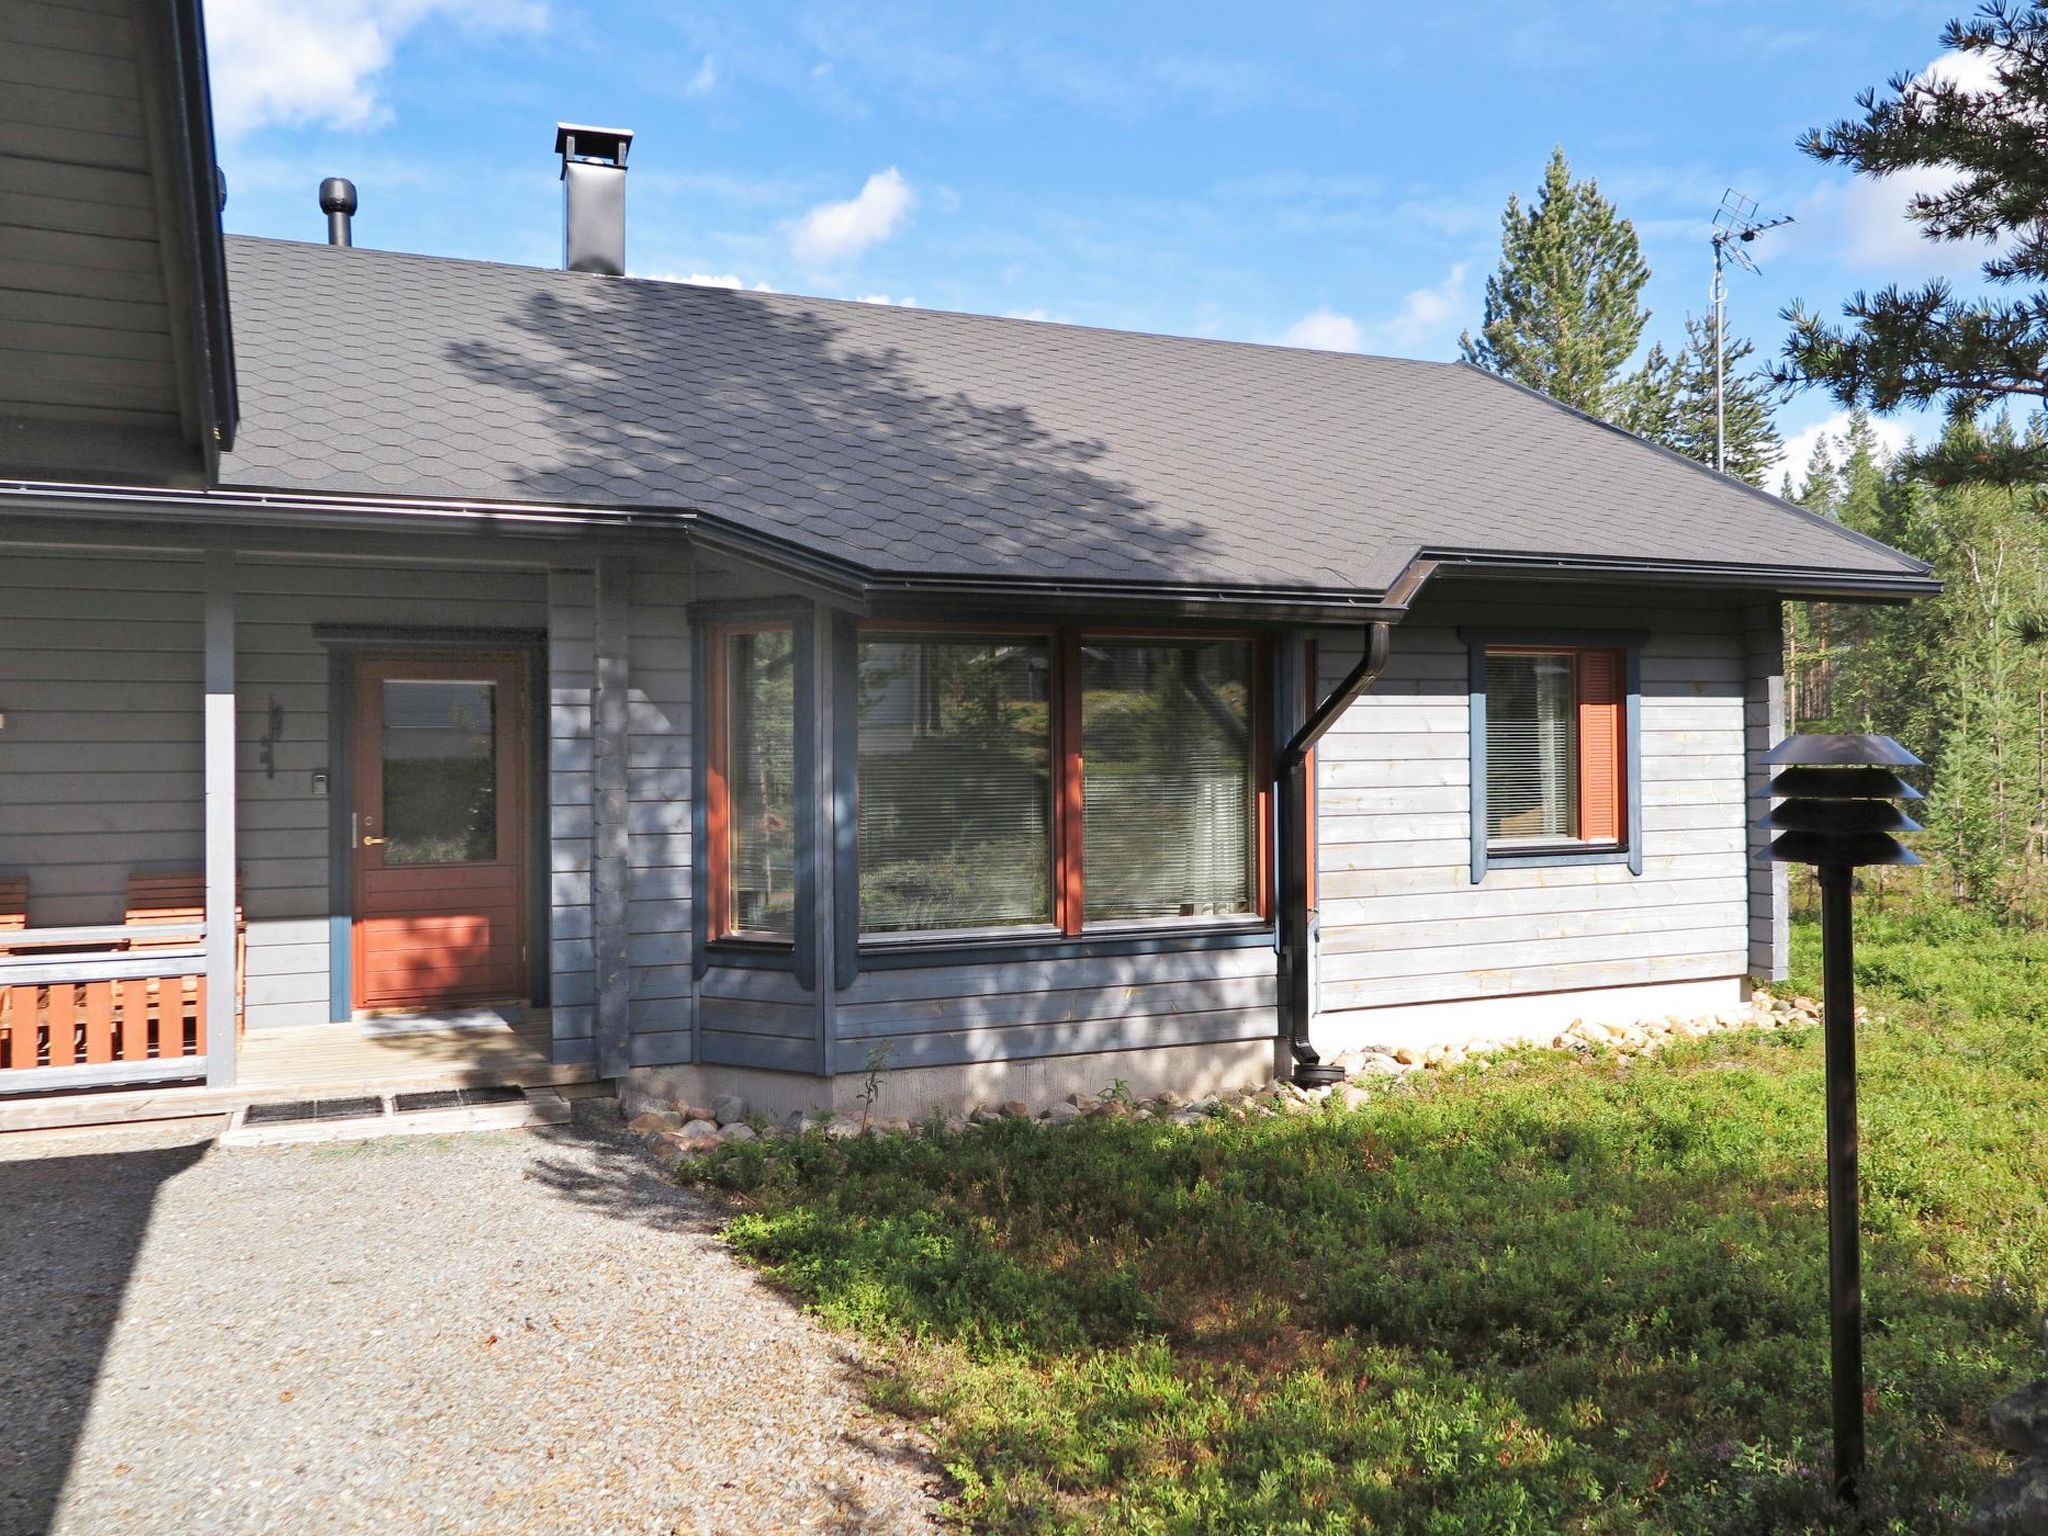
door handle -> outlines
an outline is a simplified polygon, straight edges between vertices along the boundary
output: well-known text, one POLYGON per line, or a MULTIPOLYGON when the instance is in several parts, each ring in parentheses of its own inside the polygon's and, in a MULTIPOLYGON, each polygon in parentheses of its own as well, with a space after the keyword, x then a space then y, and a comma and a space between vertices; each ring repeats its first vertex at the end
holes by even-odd
POLYGON ((380 846, 386 844, 387 838, 370 836, 361 838, 360 842, 362 846, 380 846))

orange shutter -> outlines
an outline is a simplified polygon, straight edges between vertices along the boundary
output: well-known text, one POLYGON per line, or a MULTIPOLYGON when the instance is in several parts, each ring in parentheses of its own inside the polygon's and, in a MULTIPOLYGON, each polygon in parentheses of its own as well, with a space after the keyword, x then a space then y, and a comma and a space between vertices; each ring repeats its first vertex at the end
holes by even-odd
POLYGON ((1579 837, 1590 842, 1621 842, 1624 836, 1625 772, 1624 744, 1623 653, 1613 650, 1589 650, 1578 653, 1577 664, 1580 757, 1579 774, 1579 837))

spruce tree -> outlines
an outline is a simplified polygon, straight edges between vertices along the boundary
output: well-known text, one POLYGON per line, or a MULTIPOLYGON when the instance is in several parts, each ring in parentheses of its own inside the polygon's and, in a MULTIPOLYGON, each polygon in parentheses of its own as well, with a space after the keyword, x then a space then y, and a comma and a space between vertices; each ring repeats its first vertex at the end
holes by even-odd
POLYGON ((1658 382, 1669 361, 1658 357, 1659 370, 1626 371, 1650 316, 1639 300, 1650 273, 1632 225, 1600 193, 1594 180, 1574 181, 1561 147, 1553 152, 1536 203, 1528 208, 1512 193, 1502 216, 1501 262, 1486 284, 1483 322, 1477 338, 1468 330, 1459 341, 1462 359, 1541 391, 1562 402, 1632 429, 1657 426, 1662 410, 1658 382))
MULTIPOLYGON (((1784 313, 1793 328, 1775 375, 1781 383, 1818 385, 1842 403, 1888 411, 1902 405, 1944 404, 1959 424, 1989 403, 2020 396, 2048 400, 2048 154, 2042 153, 2042 123, 2048 119, 2048 0, 1993 0, 1967 20, 1951 20, 1941 38, 1943 49, 1982 60, 1991 71, 1989 85, 1968 84, 1951 72, 1895 75, 1882 98, 1872 89, 1857 98, 1861 116, 1808 132, 1800 146, 1811 156, 1878 179, 1922 170, 1940 173, 1943 187, 1914 194, 1907 210, 1931 241, 1985 241, 1993 248, 1983 273, 1998 288, 2032 287, 2010 297, 1962 299, 1942 280, 1851 296, 1839 327, 1797 303, 1784 313)), ((2022 436, 1950 435, 1918 457, 1917 471, 1939 483, 2032 484, 2048 478, 2048 446, 2022 436)))
MULTIPOLYGON (((1725 464, 1727 473, 1761 487, 1778 454, 1781 445, 1772 417, 1770 379, 1751 364, 1755 348, 1748 339, 1729 337, 1724 354, 1725 464)), ((1705 464, 1713 465, 1716 458, 1716 418, 1714 344, 1712 321, 1687 317, 1687 341, 1675 364, 1669 425, 1664 431, 1646 430, 1643 434, 1705 464)))

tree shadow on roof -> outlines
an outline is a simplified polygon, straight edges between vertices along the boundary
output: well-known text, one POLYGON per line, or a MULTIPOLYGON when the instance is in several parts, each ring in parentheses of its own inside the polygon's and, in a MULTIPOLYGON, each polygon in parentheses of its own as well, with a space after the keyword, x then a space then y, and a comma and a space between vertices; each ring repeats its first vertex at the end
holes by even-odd
MULTIPOLYGON (((482 391, 518 391, 546 407, 527 461, 505 469, 526 495, 554 501, 686 509, 872 568, 934 573, 1186 582, 1217 562, 1212 534, 1168 515, 1105 468, 1106 443, 1050 431, 1023 405, 995 403, 930 381, 906 351, 866 336, 858 307, 641 281, 596 281, 536 291, 493 337, 452 343, 447 355, 482 391)), ((933 333, 933 356, 958 342, 941 329, 933 333)))

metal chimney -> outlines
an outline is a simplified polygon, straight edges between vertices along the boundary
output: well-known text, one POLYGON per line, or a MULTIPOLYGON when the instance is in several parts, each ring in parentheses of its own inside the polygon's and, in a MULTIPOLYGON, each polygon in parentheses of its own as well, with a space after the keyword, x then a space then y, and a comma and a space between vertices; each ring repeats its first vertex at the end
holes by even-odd
POLYGON ((328 244, 347 248, 352 245, 352 218, 358 207, 357 189, 351 180, 340 177, 329 177, 320 182, 319 203, 328 220, 328 244))
POLYGON ((624 186, 627 154, 634 136, 633 131, 558 123, 555 149, 562 159, 562 178, 565 188, 565 270, 617 275, 624 274, 624 186))

